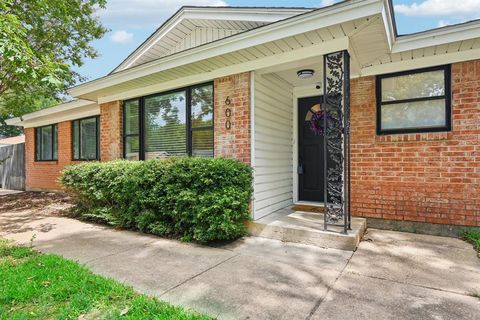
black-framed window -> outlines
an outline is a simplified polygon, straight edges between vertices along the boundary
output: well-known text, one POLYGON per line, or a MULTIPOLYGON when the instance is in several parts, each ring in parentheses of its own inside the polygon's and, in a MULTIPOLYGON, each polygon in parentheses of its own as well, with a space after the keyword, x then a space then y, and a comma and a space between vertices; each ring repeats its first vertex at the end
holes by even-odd
POLYGON ((151 159, 164 158, 170 156, 182 156, 187 155, 188 151, 187 146, 187 136, 186 132, 187 124, 187 115, 186 90, 182 91, 172 92, 151 96, 144 98, 143 108, 144 108, 143 116, 144 140, 144 159, 151 159))
POLYGON ((99 160, 99 116, 85 118, 72 121, 72 156, 73 160, 99 160))
POLYGON ((132 160, 159 159, 174 156, 196 156, 213 157, 214 153, 213 126, 213 110, 214 106, 213 83, 207 83, 130 100, 124 102, 124 158, 132 160))
POLYGON ((199 86, 191 88, 190 97, 191 102, 190 113, 190 139, 191 137, 190 154, 193 156, 214 157, 214 138, 213 115, 214 102, 213 89, 213 85, 211 85, 199 86))
POLYGON ((450 65, 442 66, 384 75, 377 76, 376 83, 377 113, 377 134, 414 133, 446 131, 451 131, 451 70, 450 65))
POLYGON ((35 128, 35 161, 56 161, 58 158, 58 128, 57 124, 54 124, 35 128))
POLYGON ((140 160, 140 104, 138 99, 136 100, 132 100, 124 102, 124 131, 123 129, 124 135, 124 158, 130 160, 140 160))

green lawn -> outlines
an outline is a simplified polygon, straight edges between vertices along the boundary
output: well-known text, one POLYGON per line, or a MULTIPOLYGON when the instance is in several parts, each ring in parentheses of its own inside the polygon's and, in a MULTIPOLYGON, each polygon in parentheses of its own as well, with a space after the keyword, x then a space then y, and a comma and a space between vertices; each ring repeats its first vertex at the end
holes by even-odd
POLYGON ((75 262, 67 260, 59 256, 39 253, 29 248, 16 246, 8 242, 0 240, 0 319, 104 319, 211 319, 211 318, 189 312, 147 296, 136 293, 133 289, 110 279, 92 274, 89 270, 75 262))
POLYGON ((480 231, 473 229, 468 229, 464 231, 463 236, 464 239, 472 243, 480 255, 480 231))

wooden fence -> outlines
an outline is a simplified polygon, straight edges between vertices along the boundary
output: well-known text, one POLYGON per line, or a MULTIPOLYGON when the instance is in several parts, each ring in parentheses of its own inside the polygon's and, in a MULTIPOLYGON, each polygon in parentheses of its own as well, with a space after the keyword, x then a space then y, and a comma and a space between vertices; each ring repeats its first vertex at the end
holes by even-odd
POLYGON ((0 188, 15 190, 25 190, 25 143, 11 145, 0 147, 0 188))

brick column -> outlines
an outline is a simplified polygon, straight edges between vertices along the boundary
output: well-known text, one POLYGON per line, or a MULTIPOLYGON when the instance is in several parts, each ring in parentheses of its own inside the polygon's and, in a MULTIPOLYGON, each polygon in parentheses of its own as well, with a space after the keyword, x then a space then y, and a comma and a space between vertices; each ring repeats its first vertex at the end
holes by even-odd
POLYGON ((215 157, 235 158, 250 165, 250 72, 214 79, 214 99, 215 103, 214 118, 214 147, 215 157), (230 129, 226 128, 226 123, 228 119, 231 125, 230 129), (231 111, 229 118, 226 113, 228 107, 231 111), (226 104, 227 96, 230 101, 229 105, 226 104))
POLYGON ((123 158, 123 132, 122 117, 123 115, 121 101, 115 101, 106 103, 100 105, 100 151, 101 161, 108 161, 123 158))

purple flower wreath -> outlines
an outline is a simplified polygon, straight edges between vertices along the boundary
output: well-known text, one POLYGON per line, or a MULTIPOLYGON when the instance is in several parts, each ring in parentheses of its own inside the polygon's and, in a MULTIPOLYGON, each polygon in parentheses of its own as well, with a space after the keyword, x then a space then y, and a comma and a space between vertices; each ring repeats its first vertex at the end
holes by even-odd
POLYGON ((322 109, 320 111, 313 113, 312 117, 310 121, 310 128, 315 135, 323 135, 324 133, 324 128, 323 128, 325 113, 322 109))

